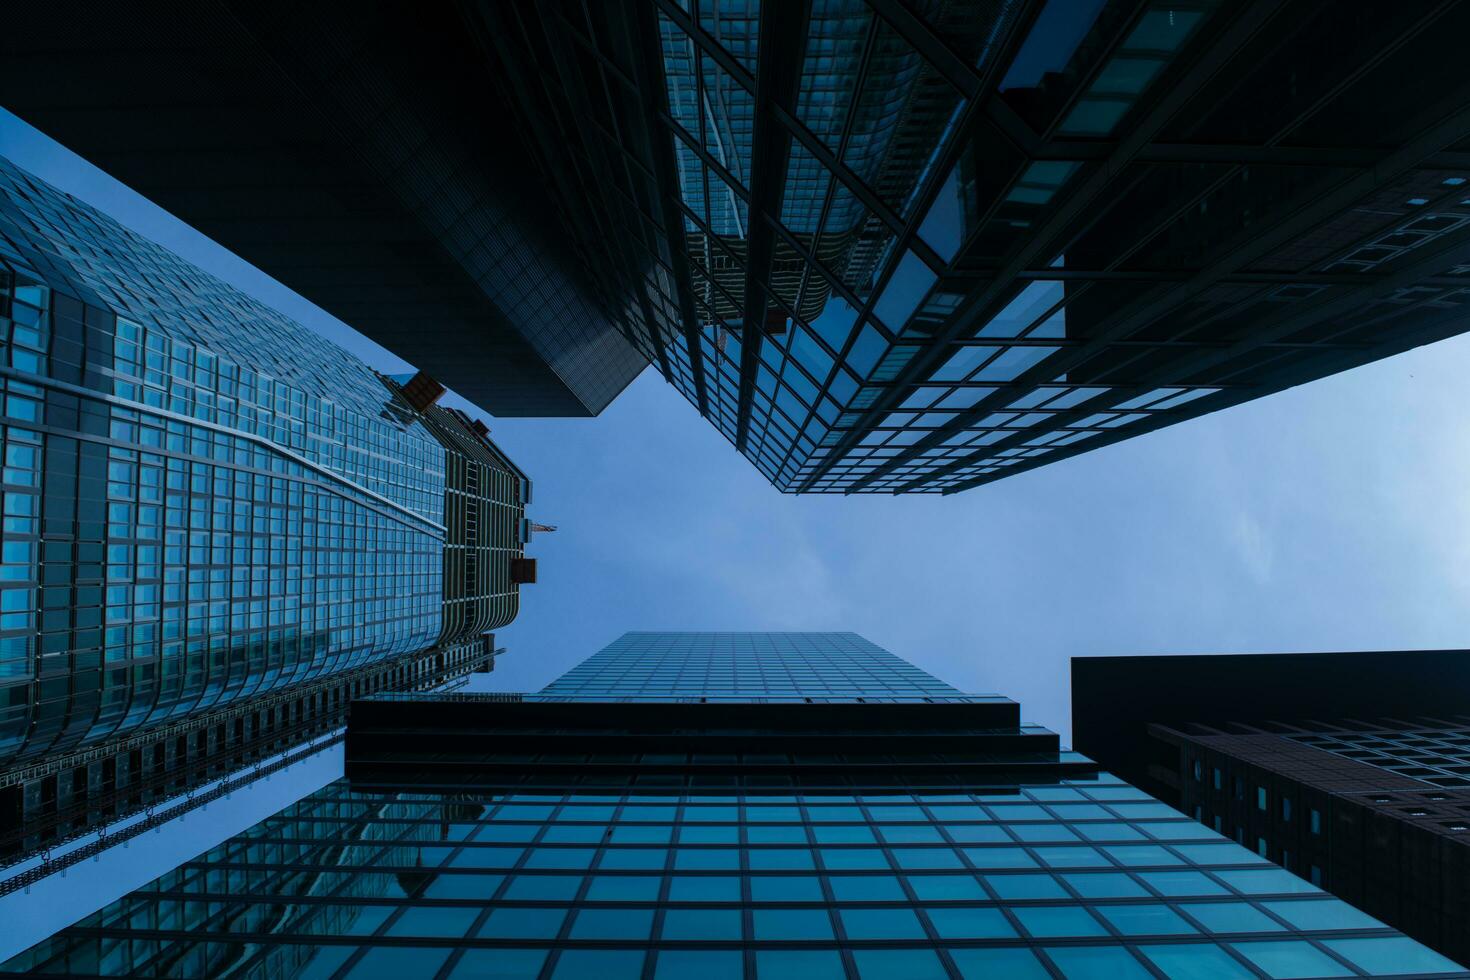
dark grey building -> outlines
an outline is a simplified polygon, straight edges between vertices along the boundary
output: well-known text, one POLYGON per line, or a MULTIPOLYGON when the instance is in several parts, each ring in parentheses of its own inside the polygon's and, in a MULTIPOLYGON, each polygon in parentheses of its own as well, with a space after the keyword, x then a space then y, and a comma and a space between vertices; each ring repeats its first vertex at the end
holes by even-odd
POLYGON ((508 126, 502 88, 487 66, 473 29, 453 3, 166 2, 139 7, 71 1, 8 10, 0 43, 0 104, 355 328, 495 415, 587 416, 599 413, 649 362, 624 336, 637 336, 624 294, 609 294, 592 271, 602 265, 601 248, 568 235, 534 163, 508 126))
POLYGON ((340 978, 514 978, 518 980, 1123 980, 1470 975, 1449 961, 1059 747, 1057 735, 1021 722, 1019 705, 1000 696, 966 695, 852 633, 629 633, 534 695, 386 696, 352 705, 345 777, 5 963, 0 971, 43 975, 220 975, 340 978))
POLYGON ((0 441, 4 536, 0 567, 0 852, 8 854, 140 806, 341 725, 348 701, 372 690, 430 688, 494 663, 491 633, 515 618, 521 581, 535 578, 525 552, 530 481, 486 436, 484 425, 433 403, 442 389, 422 375, 401 386, 286 318, 10 164, 0 160, 0 441))
POLYGON ((648 360, 783 492, 953 493, 1463 332, 1470 239, 1470 91, 1455 41, 1470 31, 1470 6, 1365 0, 789 0, 650 0, 324 4, 223 0, 133 8, 65 0, 11 11, 0 54, 0 102, 492 411, 508 415, 595 412, 648 360))
POLYGON ((1073 731, 1077 747, 1157 798, 1460 962, 1470 958, 1470 652, 1458 650, 1227 656, 1073 658, 1073 731))

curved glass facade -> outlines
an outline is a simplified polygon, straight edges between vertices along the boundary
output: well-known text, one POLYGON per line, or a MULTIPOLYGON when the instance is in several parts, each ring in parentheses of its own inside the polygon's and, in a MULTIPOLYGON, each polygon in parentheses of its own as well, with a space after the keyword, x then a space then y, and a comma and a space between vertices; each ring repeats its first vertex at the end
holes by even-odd
MULTIPOLYGON (((4 541, 0 580, 0 765, 72 749, 266 691, 435 645, 444 627, 446 462, 455 455, 362 361, 60 191, 0 160, 0 368, 4 541)), ((524 479, 517 473, 475 495, 498 498, 517 513, 487 527, 519 555, 524 479)), ((500 619, 515 615, 512 601, 496 606, 500 619)), ((514 592, 503 574, 496 588, 514 592)))

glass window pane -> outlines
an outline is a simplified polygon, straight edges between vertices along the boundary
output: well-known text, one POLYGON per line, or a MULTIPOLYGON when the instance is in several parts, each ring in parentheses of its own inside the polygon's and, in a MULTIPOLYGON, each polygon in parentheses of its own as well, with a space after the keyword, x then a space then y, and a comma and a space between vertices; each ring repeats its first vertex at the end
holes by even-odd
POLYGON ((651 902, 657 900, 662 878, 649 876, 625 876, 598 876, 593 878, 585 898, 589 901, 651 902))
POLYGON ((497 907, 493 910, 485 923, 479 930, 479 937, 498 939, 551 939, 558 935, 568 910, 564 908, 497 907))
POLYGON ((878 876, 833 876, 828 880, 837 901, 905 901, 907 897, 896 877, 884 875, 878 876))
POLYGON ((684 980, 696 976, 702 980, 744 980, 743 954, 737 950, 664 950, 657 954, 654 980, 684 980))
POLYGON ((1283 926, 1255 907, 1243 902, 1222 902, 1218 903, 1193 903, 1179 906, 1182 910, 1202 924, 1209 931, 1219 933, 1244 933, 1285 931, 1283 926))
POLYGON ((741 900, 741 879, 736 877, 714 876, 676 876, 670 879, 669 900, 677 902, 737 902, 741 900))
POLYGON ((1172 980, 1251 980, 1256 976, 1221 947, 1211 944, 1192 944, 1183 944, 1140 947, 1141 953, 1172 980))
POLYGON ((1126 949, 1115 947, 1076 946, 1063 948, 1049 947, 1045 951, 1067 980, 1147 980, 1152 976, 1126 949))
POLYGON ((1108 934, 1106 930, 1085 908, 1076 906, 1042 906, 1038 907, 1016 907, 1011 909, 1012 913, 1031 936, 1042 938, 1099 936, 1108 934))
POLYGON ((1460 966, 1409 938, 1401 936, 1386 937, 1370 937, 1324 940, 1323 944, 1370 974, 1443 973, 1460 971, 1460 966))
POLYGON ((994 908, 929 908, 926 913, 937 934, 944 939, 1008 938, 1017 934, 1001 910, 994 908))
POLYGON ((651 933, 653 909, 604 909, 584 908, 579 911, 573 923, 569 938, 578 939, 605 939, 638 940, 647 939, 651 933))
POLYGON ((579 876, 547 875, 522 875, 514 878, 509 885, 505 894, 505 899, 550 901, 567 900, 574 898, 581 886, 583 879, 579 876))
POLYGON ((430 980, 448 958, 450 949, 405 947, 371 948, 346 975, 354 980, 430 980))
POLYGON ((1341 976, 1349 973, 1343 966, 1307 942, 1285 940, 1281 941, 1235 943, 1231 946, 1275 980, 1287 980, 1291 978, 1312 978, 1341 976))
POLYGON ((757 876, 750 879, 751 896, 753 901, 762 902, 802 901, 807 902, 825 901, 819 878, 806 876, 757 876))
POLYGON ((464 936, 479 914, 479 909, 461 907, 449 908, 427 907, 410 907, 387 929, 386 935, 409 937, 413 936, 456 938, 464 936))
POLYGON ((667 909, 665 914, 660 937, 667 940, 738 940, 742 938, 741 911, 734 909, 667 909))
POLYGON ((1371 916, 1339 900, 1330 899, 1321 901, 1286 901, 1264 902, 1263 906, 1298 929, 1307 930, 1363 929, 1383 928, 1383 924, 1371 916))
POLYGON ((854 950, 853 955, 861 980, 948 980, 948 975, 935 952, 929 949, 870 950, 854 950))
POLYGON ((1041 964, 1031 950, 1022 948, 973 948, 969 949, 954 949, 949 951, 964 980, 996 980, 1001 977, 1010 980, 1051 980, 1051 975, 1041 964))
POLYGON ((839 917, 848 939, 858 940, 875 939, 926 939, 926 934, 915 912, 906 908, 885 908, 881 909, 839 909, 839 917))
POLYGON ((757 980, 846 980, 846 974, 840 954, 835 950, 758 950, 755 955, 757 980))
POLYGON ((639 980, 645 955, 643 951, 603 950, 562 950, 552 974, 552 980, 639 980))
POLYGON ((1194 933, 1198 931, 1167 906, 1161 905, 1139 905, 1098 906, 1095 910, 1125 936, 1163 935, 1177 935, 1194 933))
POLYGON ((830 919, 825 909, 755 909, 752 914, 755 938, 759 940, 777 940, 832 939, 834 935, 830 919))
POLYGON ((548 951, 535 949, 469 949, 459 960, 450 976, 454 980, 525 980, 525 978, 538 976, 548 955, 548 951))
POLYGON ((911 875, 905 879, 921 901, 985 901, 990 897, 972 875, 911 875))
POLYGON ((1095 874, 1071 874, 1061 876, 1082 898, 1127 898, 1148 896, 1148 892, 1128 875, 1119 873, 1099 873, 1095 874))

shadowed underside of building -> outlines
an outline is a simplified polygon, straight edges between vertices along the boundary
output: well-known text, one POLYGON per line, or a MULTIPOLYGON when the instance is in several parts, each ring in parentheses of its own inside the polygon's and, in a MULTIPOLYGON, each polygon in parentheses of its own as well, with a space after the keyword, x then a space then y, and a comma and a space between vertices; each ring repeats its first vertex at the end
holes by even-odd
POLYGON ((142 9, 101 2, 72 2, 7 10, 0 48, 0 104, 291 288, 497 416, 581 416, 597 414, 647 363, 614 325, 620 299, 599 294, 586 256, 578 256, 531 161, 506 123, 503 97, 459 13, 448 3, 310 4, 208 1, 153 3, 142 9))

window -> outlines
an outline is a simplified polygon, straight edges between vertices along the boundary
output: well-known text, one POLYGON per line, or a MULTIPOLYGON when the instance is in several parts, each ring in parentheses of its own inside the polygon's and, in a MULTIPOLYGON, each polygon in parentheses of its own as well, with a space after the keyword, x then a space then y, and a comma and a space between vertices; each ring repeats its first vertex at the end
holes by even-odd
POLYGON ((1268 793, 1266 787, 1257 787, 1257 808, 1262 811, 1268 810, 1268 793))
POLYGON ((1218 791, 1222 789, 1223 779, 1223 775, 1221 770, 1218 766, 1213 769, 1213 788, 1218 791))
POLYGON ((660 938, 667 940, 738 940, 742 938, 741 911, 734 909, 671 909, 665 912, 660 938))
POLYGON ((1286 927, 1250 904, 1238 901, 1226 902, 1193 903, 1179 907, 1208 931, 1214 933, 1252 933, 1285 931, 1286 927))
POLYGON ((1193 777, 1195 781, 1202 781, 1202 774, 1203 768, 1202 763, 1199 759, 1195 759, 1192 765, 1193 777))
POLYGON ((1314 835, 1320 835, 1322 827, 1321 811, 1314 808, 1309 811, 1309 825, 1310 833, 1314 835))
POLYGON ((1006 938, 1015 936, 1016 932, 1001 910, 996 908, 932 908, 925 911, 938 936, 946 940, 969 939, 1006 938))
POLYGON ((840 920, 848 938, 853 940, 926 939, 926 933, 915 912, 906 908, 885 908, 881 909, 844 909, 839 912, 840 920))
POLYGON ((1292 802, 1290 798, 1283 796, 1281 799, 1281 819, 1284 821, 1290 821, 1292 818, 1292 802))

